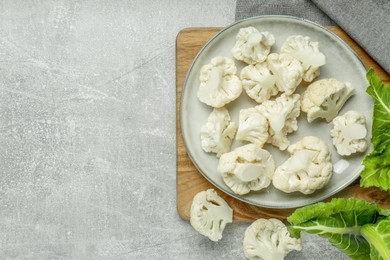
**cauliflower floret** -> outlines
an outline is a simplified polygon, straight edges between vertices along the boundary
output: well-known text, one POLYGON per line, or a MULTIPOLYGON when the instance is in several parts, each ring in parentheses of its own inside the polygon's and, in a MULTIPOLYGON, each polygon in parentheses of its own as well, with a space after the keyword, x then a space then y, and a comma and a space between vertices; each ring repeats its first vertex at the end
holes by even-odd
POLYGON ((289 159, 276 169, 272 182, 275 188, 276 188, 287 193, 298 191, 304 194, 310 194, 328 184, 333 174, 332 164, 329 149, 325 142, 314 136, 307 136, 300 141, 288 147, 288 152, 292 155, 289 159))
POLYGON ((227 223, 232 223, 233 219, 233 211, 225 201, 212 189, 208 189, 207 191, 203 191, 196 194, 193 200, 190 211, 190 222, 194 229, 203 235, 208 237, 211 241, 218 241, 222 238, 222 234, 227 223))
POLYGON ((246 92, 248 96, 255 100, 256 102, 261 103, 268 99, 272 96, 276 95, 279 91, 275 83, 276 81, 276 77, 270 73, 266 63, 262 63, 254 65, 249 65, 241 70, 240 76, 242 81, 242 85, 246 92))
POLYGON ((253 144, 247 144, 221 156, 218 166, 218 172, 220 172, 226 185, 235 193, 241 195, 249 193, 251 190, 258 191, 267 187, 270 185, 275 166, 274 161, 271 155, 268 151, 264 150, 253 144))
POLYGON ((336 148, 338 153, 343 156, 348 156, 353 153, 360 152, 364 152, 368 146, 367 141, 365 138, 367 134, 366 124, 366 120, 363 114, 356 111, 347 111, 343 116, 339 116, 333 119, 333 128, 330 133, 333 139, 333 143, 336 148))
POLYGON ((226 108, 222 107, 223 108, 215 108, 209 116, 206 124, 202 126, 201 131, 201 145, 204 151, 209 152, 216 153, 218 158, 222 154, 228 152, 232 143, 235 134, 237 129, 236 123, 230 121, 230 116, 226 108))
POLYGON ((232 101, 239 97, 242 91, 242 85, 240 80, 237 75, 237 69, 235 65, 233 60, 226 57, 219 56, 212 59, 210 63, 202 67, 200 73, 200 84, 197 95, 200 101, 212 107, 219 108, 232 101))
POLYGON ((248 27, 246 28, 241 28, 238 33, 236 37, 236 43, 232 50, 232 55, 238 60, 244 61, 248 64, 253 64, 262 62, 266 60, 267 56, 270 52, 272 46, 275 42, 275 38, 271 33, 267 32, 259 32, 256 28, 252 27, 248 27))
POLYGON ((319 51, 318 42, 311 41, 310 37, 306 36, 298 35, 294 35, 287 38, 286 42, 282 46, 280 52, 281 53, 289 54, 301 62, 304 70, 303 80, 307 82, 313 81, 320 73, 320 68, 318 67, 325 65, 326 61, 325 55, 319 51))
POLYGON ((312 122, 314 120, 318 118, 324 118, 328 122, 334 119, 344 104, 354 93, 354 89, 349 82, 344 83, 332 78, 327 79, 322 79, 311 83, 303 93, 301 99, 301 107, 302 111, 307 113, 307 118, 308 122, 312 122))
POLYGON ((265 117, 261 114, 259 112, 256 108, 249 108, 240 110, 239 119, 239 125, 236 136, 237 140, 247 141, 257 145, 257 146, 261 147, 265 144, 268 139, 268 123, 265 117))
POLYGON ((279 91, 284 92, 288 95, 293 94, 298 86, 302 80, 303 75, 304 71, 302 64, 296 59, 290 55, 286 54, 279 54, 273 53, 268 56, 267 60, 268 66, 273 75, 275 75, 276 81, 276 86, 278 87, 279 91))
POLYGON ((297 119, 300 113, 300 94, 294 94, 290 96, 283 94, 274 100, 268 100, 264 102, 260 105, 256 107, 260 113, 266 117, 269 124, 269 137, 267 141, 268 143, 272 143, 272 145, 277 146, 280 150, 284 150, 288 147, 289 143, 287 138, 287 134, 298 130, 297 119))
POLYGON ((286 255, 293 250, 300 251, 302 248, 300 239, 292 238, 291 237, 286 226, 279 220, 271 218, 272 219, 259 219, 252 223, 246 230, 243 243, 244 253, 247 258, 251 260, 283 260, 286 255))

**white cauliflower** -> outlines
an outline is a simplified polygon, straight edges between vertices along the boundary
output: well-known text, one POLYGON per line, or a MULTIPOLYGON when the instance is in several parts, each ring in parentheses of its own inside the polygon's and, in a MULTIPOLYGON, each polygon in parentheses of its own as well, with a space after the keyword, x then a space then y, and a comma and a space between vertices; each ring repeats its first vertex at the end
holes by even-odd
POLYGON ((328 123, 335 118, 344 104, 354 93, 354 89, 349 82, 344 83, 332 78, 328 79, 322 79, 311 83, 303 93, 301 97, 301 107, 302 111, 307 113, 307 118, 308 122, 312 122, 314 120, 318 118, 324 118, 328 123))
POLYGON ((259 219, 252 223, 246 230, 243 243, 245 257, 251 260, 283 260, 286 255, 293 250, 300 251, 302 248, 300 239, 292 238, 291 237, 286 226, 279 220, 271 218, 269 219, 259 219))
POLYGON ((367 134, 366 124, 366 120, 363 114, 356 111, 348 111, 344 115, 335 117, 333 120, 333 128, 330 133, 333 139, 333 143, 336 148, 338 153, 343 156, 348 156, 354 153, 359 152, 363 152, 367 149, 368 145, 367 141, 365 138, 367 134))
POLYGON ((266 63, 261 63, 254 65, 249 65, 243 68, 240 75, 242 81, 242 85, 246 92, 248 96, 256 101, 256 102, 261 103, 268 99, 272 96, 276 95, 279 91, 275 83, 276 81, 276 77, 270 73, 266 63))
POLYGON ((196 194, 193 200, 190 211, 190 222, 194 229, 203 235, 208 237, 211 241, 218 241, 222 238, 222 234, 227 223, 232 223, 233 219, 233 211, 225 201, 212 189, 208 189, 207 191, 203 191, 196 194))
POLYGON ((304 71, 303 80, 307 82, 313 81, 320 73, 320 68, 318 67, 325 65, 326 61, 326 58, 324 54, 319 51, 318 42, 311 41, 310 37, 306 36, 298 35, 294 35, 287 38, 286 42, 281 47, 280 53, 289 54, 302 63, 304 71))
POLYGON ((202 149, 206 152, 216 153, 218 158, 224 153, 229 151, 235 134, 237 129, 237 125, 233 122, 230 122, 230 116, 226 108, 222 107, 223 108, 214 108, 214 109, 209 116, 206 124, 202 126, 201 131, 201 143, 202 149))
POLYGON ((233 60, 226 57, 219 56, 212 59, 210 63, 202 67, 200 73, 200 84, 197 95, 200 101, 212 107, 219 108, 234 100, 239 97, 242 91, 242 85, 240 80, 237 75, 237 69, 235 65, 233 60))
POLYGON ((257 145, 257 146, 262 147, 267 141, 269 136, 268 131, 268 126, 269 128, 268 122, 264 116, 255 108, 244 109, 240 110, 239 119, 239 124, 236 136, 236 140, 246 141, 250 142, 257 145))
POLYGON ((241 28, 238 33, 236 37, 236 41, 235 45, 232 50, 232 55, 238 60, 246 62, 248 64, 253 64, 262 62, 266 60, 267 56, 270 52, 272 46, 275 42, 275 38, 271 33, 267 32, 259 32, 256 28, 252 27, 245 28, 241 28))
POLYGON ((218 166, 218 172, 220 172, 226 185, 235 193, 241 195, 248 194, 251 190, 258 191, 267 187, 270 185, 275 166, 274 161, 270 153, 253 144, 248 144, 235 149, 228 153, 223 154, 220 158, 218 166))
POLYGON ((314 136, 307 136, 300 141, 288 147, 288 152, 292 155, 289 159, 277 168, 273 177, 273 182, 274 187, 287 193, 298 191, 304 194, 310 194, 328 184, 333 174, 332 164, 329 149, 325 142, 314 136))
POLYGON ((301 82, 304 74, 304 70, 302 64, 296 59, 292 56, 287 54, 279 54, 273 53, 268 56, 267 61, 268 67, 276 79, 276 86, 278 87, 279 91, 284 92, 288 95, 293 94, 298 86, 301 82))
POLYGON ((277 147, 281 150, 285 150, 289 146, 289 141, 287 138, 287 134, 298 130, 297 119, 300 113, 300 94, 294 94, 290 96, 283 94, 274 100, 268 100, 264 102, 260 105, 256 107, 260 113, 266 117, 269 124, 269 139, 266 141, 277 147))

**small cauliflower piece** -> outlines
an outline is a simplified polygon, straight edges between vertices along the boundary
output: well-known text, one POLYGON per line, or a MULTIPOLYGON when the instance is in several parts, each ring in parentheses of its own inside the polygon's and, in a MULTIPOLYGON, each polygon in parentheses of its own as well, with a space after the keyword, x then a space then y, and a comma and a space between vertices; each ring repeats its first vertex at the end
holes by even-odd
POLYGON ((248 194, 251 190, 258 191, 267 187, 270 185, 275 166, 272 156, 269 152, 253 144, 246 144, 248 145, 241 146, 230 152, 222 155, 219 161, 218 168, 218 172, 220 172, 226 185, 235 193, 241 195, 248 194))
POLYGON ((246 92, 248 96, 257 102, 261 103, 268 99, 272 96, 275 96, 279 91, 276 85, 276 77, 270 73, 266 63, 261 63, 254 65, 249 65, 243 68, 240 75, 242 81, 242 85, 246 92))
POLYGON ((310 194, 328 184, 333 174, 331 158, 328 147, 325 142, 314 136, 308 136, 294 144, 289 146, 288 151, 291 155, 289 159, 277 168, 273 177, 273 182, 274 187, 287 193, 298 191, 304 194, 310 194))
POLYGON ((212 189, 208 189, 208 190, 200 192, 194 196, 192 203, 190 211, 190 222, 193 228, 201 234, 208 237, 211 241, 218 241, 222 238, 222 234, 227 223, 232 223, 233 219, 233 211, 225 201, 212 189))
POLYGON ((240 80, 237 75, 237 68, 232 59, 225 57, 219 56, 212 59, 210 63, 202 67, 200 73, 200 84, 197 95, 200 101, 212 107, 219 108, 234 100, 239 97, 242 91, 242 85, 240 80))
POLYGON ((247 141, 253 143, 260 147, 260 148, 264 146, 269 137, 268 130, 269 125, 267 119, 255 108, 244 109, 240 110, 239 117, 239 124, 236 136, 236 140, 247 141))
POLYGON ((214 108, 209 116, 206 124, 202 126, 201 131, 201 143, 202 149, 206 152, 216 153, 218 158, 224 153, 229 151, 235 134, 237 129, 236 123, 230 121, 230 116, 226 108, 222 107, 223 108, 214 108))
POLYGON ((285 150, 289 146, 289 141, 287 138, 287 134, 298 130, 297 119, 300 113, 300 94, 294 94, 289 96, 284 93, 282 95, 274 100, 268 100, 264 102, 260 105, 256 107, 261 114, 266 117, 269 124, 269 139, 266 141, 277 147, 281 150, 285 150))
POLYGON ((302 111, 307 113, 307 118, 308 122, 312 122, 314 120, 318 118, 322 118, 329 122, 335 118, 344 104, 354 93, 354 87, 348 82, 344 83, 332 78, 322 79, 314 82, 309 85, 306 90, 302 93, 301 100, 301 107, 302 111))
POLYGON ((270 52, 272 46, 275 42, 275 38, 271 33, 267 32, 259 32, 256 28, 252 27, 248 27, 240 29, 236 37, 236 41, 235 45, 232 50, 232 56, 238 60, 246 62, 248 64, 253 64, 262 62, 266 60, 267 56, 270 52))
POLYGON ((280 92, 284 92, 288 95, 293 94, 298 86, 301 82, 304 74, 304 70, 301 62, 296 59, 292 56, 287 54, 279 54, 273 53, 268 56, 267 61, 268 66, 270 70, 276 79, 276 85, 280 92))
POLYGON ((354 153, 363 152, 367 149, 368 145, 367 141, 365 138, 367 134, 366 124, 366 120, 363 114, 356 111, 351 111, 346 112, 343 116, 338 116, 333 119, 333 128, 330 133, 332 137, 333 143, 337 150, 338 154, 344 156, 348 156, 354 153))
POLYGON ((243 243, 244 253, 247 259, 254 260, 283 260, 288 253, 294 250, 301 251, 301 240, 291 237, 286 226, 280 220, 271 218, 269 219, 259 219, 252 223, 246 230, 243 243))
POLYGON ((294 35, 287 38, 286 42, 281 47, 280 53, 288 54, 292 56, 301 62, 304 70, 303 80, 307 82, 311 82, 320 75, 320 68, 318 67, 325 65, 326 61, 326 58, 324 54, 319 51, 318 42, 311 41, 310 37, 306 36, 298 35, 294 35))

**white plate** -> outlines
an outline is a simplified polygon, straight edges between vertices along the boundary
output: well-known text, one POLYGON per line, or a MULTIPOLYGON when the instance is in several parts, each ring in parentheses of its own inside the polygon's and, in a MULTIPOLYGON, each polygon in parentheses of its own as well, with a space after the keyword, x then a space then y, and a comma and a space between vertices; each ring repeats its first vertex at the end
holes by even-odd
MULTIPOLYGON (((355 88, 355 94, 344 106, 339 114, 343 114, 347 111, 352 109, 363 113, 368 120, 368 136, 371 136, 371 116, 373 104, 371 99, 365 92, 368 83, 365 78, 366 70, 359 58, 345 42, 328 30, 316 24, 298 18, 285 16, 261 16, 238 22, 224 29, 209 41, 196 57, 187 75, 183 88, 181 114, 181 126, 184 142, 188 153, 195 165, 205 178, 221 190, 234 197, 247 203, 259 206, 273 208, 288 208, 299 207, 325 199, 346 187, 358 177, 362 169, 361 162, 365 154, 360 154, 350 157, 346 157, 350 166, 343 172, 334 174, 329 184, 324 188, 310 195, 304 195, 298 192, 287 194, 275 189, 271 184, 268 188, 258 192, 254 192, 241 196, 233 193, 225 183, 217 170, 218 158, 213 154, 204 152, 201 147, 200 136, 200 129, 213 109, 200 102, 197 97, 197 93, 199 85, 199 72, 201 67, 209 62, 213 57, 222 55, 232 58, 231 50, 235 43, 235 38, 240 28, 253 26, 260 31, 269 31, 275 36, 276 42, 271 52, 278 52, 282 44, 289 35, 302 35, 309 36, 314 41, 319 41, 320 50, 326 55, 327 64, 322 67, 319 79, 332 77, 342 81, 350 81, 355 88)), ((288 136, 291 144, 296 142, 305 136, 312 135, 319 137, 327 143, 332 155, 333 164, 344 158, 338 155, 332 143, 330 132, 332 124, 317 120, 311 124, 307 123, 306 114, 302 112, 298 120, 298 131, 288 136)), ((239 98, 226 106, 233 121, 238 123, 238 114, 240 109, 254 106, 258 104, 250 99, 244 91, 239 98)), ((289 157, 287 151, 282 152, 270 145, 266 145, 264 149, 270 151, 273 156, 277 167, 289 157)), ((234 140, 232 149, 247 143, 234 140)), ((246 65, 235 60, 239 72, 246 65)), ((303 87, 299 87, 297 93, 302 92, 303 87)))

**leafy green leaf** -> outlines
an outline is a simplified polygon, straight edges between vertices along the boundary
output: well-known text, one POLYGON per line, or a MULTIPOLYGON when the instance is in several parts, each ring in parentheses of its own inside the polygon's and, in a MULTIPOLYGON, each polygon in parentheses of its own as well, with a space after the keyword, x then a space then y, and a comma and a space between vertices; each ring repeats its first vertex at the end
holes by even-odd
POLYGON ((382 154, 370 154, 364 158, 363 163, 365 166, 364 170, 361 173, 361 178, 360 182, 361 186, 366 187, 374 186, 379 187, 383 190, 390 191, 390 154, 384 153, 382 154))
POLYGON ((367 93, 373 97, 374 101, 373 121, 372 128, 372 136, 371 141, 373 145, 374 149, 369 155, 367 155, 363 161, 364 169, 361 173, 361 186, 366 187, 375 186, 387 191, 390 191, 390 158, 390 132, 390 86, 383 83, 379 77, 375 74, 373 69, 370 69, 367 74, 367 79, 369 83, 369 87, 367 89, 367 93))
POLYGON ((373 121, 372 132, 372 138, 371 140, 374 147, 374 151, 380 153, 384 151, 389 146, 390 142, 390 133, 388 130, 390 127, 390 86, 383 83, 379 77, 375 74, 373 69, 370 69, 367 73, 367 78, 369 85, 366 91, 369 95, 373 97, 374 101, 373 121))
POLYGON ((304 231, 310 233, 318 235, 329 240, 329 242, 353 259, 362 259, 367 260, 370 256, 370 245, 365 238, 361 235, 360 230, 361 226, 375 223, 378 218, 383 215, 389 215, 390 212, 381 209, 374 203, 368 203, 364 201, 352 198, 347 199, 343 198, 336 198, 327 203, 318 203, 298 209, 287 219, 291 225, 289 228, 291 235, 295 237, 300 237, 300 232, 304 231))
POLYGON ((361 233, 364 238, 368 241, 371 247, 370 258, 372 260, 385 260, 390 259, 390 217, 379 220, 376 224, 368 224, 364 225, 361 229, 361 233))

